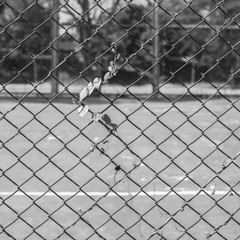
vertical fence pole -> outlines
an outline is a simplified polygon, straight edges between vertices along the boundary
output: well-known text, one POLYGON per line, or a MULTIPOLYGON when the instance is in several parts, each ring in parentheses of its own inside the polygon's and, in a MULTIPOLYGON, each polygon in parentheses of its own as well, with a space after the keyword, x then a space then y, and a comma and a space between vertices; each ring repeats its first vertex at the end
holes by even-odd
POLYGON ((33 69, 34 81, 35 84, 38 83, 38 64, 34 61, 33 65, 33 69))
MULTIPOLYGON (((159 64, 156 64, 154 68, 153 76, 154 80, 153 81, 153 88, 152 90, 154 95, 157 97, 156 91, 157 93, 158 89, 158 85, 159 83, 160 71, 159 64)), ((155 3, 155 8, 156 6, 154 13, 154 22, 155 32, 157 33, 159 29, 159 13, 158 0, 155 3)), ((158 59, 159 57, 159 52, 160 48, 159 44, 160 44, 159 38, 159 34, 157 34, 154 39, 154 53, 155 59, 158 59)))
MULTIPOLYGON (((53 69, 57 66, 59 62, 58 49, 58 43, 57 41, 52 44, 51 59, 51 69, 53 69)), ((52 21, 51 28, 51 36, 53 42, 58 36, 58 25, 57 23, 59 19, 58 12, 52 16, 53 21, 52 19, 51 23, 52 21)), ((58 69, 56 69, 52 74, 53 78, 52 79, 52 91, 51 91, 53 96, 57 95, 58 91, 58 81, 55 79, 58 79, 58 69)), ((52 12, 58 9, 59 4, 59 0, 53 0, 52 3, 52 12)))

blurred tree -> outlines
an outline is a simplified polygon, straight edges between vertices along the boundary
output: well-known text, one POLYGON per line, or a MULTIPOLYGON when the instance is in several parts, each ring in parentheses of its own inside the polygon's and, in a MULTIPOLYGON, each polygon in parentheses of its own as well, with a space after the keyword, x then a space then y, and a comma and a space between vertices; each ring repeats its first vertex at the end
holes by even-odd
POLYGON ((121 53, 119 61, 120 63, 124 63, 120 73, 121 77, 120 82, 124 82, 124 84, 129 84, 137 80, 136 84, 141 84, 145 82, 150 75, 152 71, 147 71, 152 65, 154 59, 152 45, 152 41, 153 40, 149 41, 153 34, 152 27, 151 29, 152 20, 148 13, 149 9, 138 4, 130 4, 124 8, 114 17, 114 21, 111 21, 108 26, 102 29, 102 35, 106 37, 107 41, 111 42, 115 42, 119 52, 121 53), (145 72, 144 77, 140 78, 142 72, 145 72))
POLYGON ((239 29, 239 17, 236 16, 240 11, 240 2, 232 0, 226 2, 218 0, 211 1, 207 0, 197 1, 184 1, 170 0, 168 1, 161 1, 159 4, 160 26, 166 26, 161 33, 161 55, 164 51, 169 53, 165 57, 182 57, 195 56, 194 59, 198 64, 198 68, 203 72, 211 68, 210 78, 220 80, 220 79, 225 80, 230 72, 236 72, 239 67, 239 55, 237 42, 240 36, 238 29, 239 29), (212 70, 211 67, 216 65, 212 70), (231 49, 233 45, 235 49, 231 49))
MULTIPOLYGON (((240 43, 239 45, 240 33, 239 31, 240 27, 240 15, 239 17, 240 9, 240 2, 238 1, 230 0, 228 1, 223 3, 222 8, 224 14, 226 19, 223 27, 228 26, 233 28, 232 30, 228 29, 228 27, 220 34, 221 38, 225 40, 225 57, 223 58, 224 64, 228 67, 229 71, 228 73, 228 77, 231 82, 233 86, 239 84, 240 78, 239 70, 240 68, 240 43)), ((221 45, 217 50, 221 50, 221 45)))
POLYGON ((84 47, 80 50, 79 50, 77 55, 79 60, 82 64, 84 69, 90 66, 95 60, 98 55, 106 49, 111 45, 105 41, 106 36, 101 34, 101 30, 100 25, 105 24, 123 3, 120 4, 120 0, 104 1, 82 0, 70 0, 66 2, 63 0, 61 2, 64 6, 61 11, 66 16, 61 18, 63 19, 65 18, 61 24, 71 26, 71 29, 75 28, 77 33, 75 38, 71 36, 73 40, 77 42, 84 47), (97 35, 95 32, 98 27, 99 29, 97 35), (99 48, 99 44, 101 44, 101 48, 99 48))
MULTIPOLYGON (((23 1, 6 0, 3 13, 1 15, 1 23, 2 31, 0 35, 1 46, 0 53, 4 58, 1 62, 1 73, 3 81, 7 81, 12 78, 16 72, 22 69, 31 61, 34 56, 48 48, 51 37, 51 22, 45 20, 49 18, 48 9, 48 5, 42 6, 48 1, 44 0, 39 0, 37 3, 33 0, 21 0, 23 1)), ((15 82, 23 80, 22 76, 27 76, 32 82, 33 80, 32 76, 33 64, 31 64, 21 72, 21 76, 14 80, 15 82)), ((45 54, 49 54, 49 50, 45 50, 45 54)))
POLYGON ((4 11, 4 1, 2 0, 0 0, 0 13, 1 15, 4 11))
MULTIPOLYGON (((105 52, 114 41, 123 55, 122 62, 128 57, 129 66, 138 71, 144 71, 150 67, 154 61, 153 50, 153 41, 148 41, 156 33, 154 29, 153 14, 151 10, 155 5, 154 1, 147 0, 149 6, 145 7, 119 0, 106 1, 82 0, 60 0, 61 12, 60 29, 64 32, 62 39, 66 36, 71 41, 76 43, 77 47, 82 46, 75 58, 71 60, 73 65, 80 66, 82 70, 94 65, 97 60, 102 65, 107 66, 110 52, 105 52), (71 27, 66 31, 65 24, 71 27)), ((163 28, 160 34, 160 55, 165 53, 167 57, 186 57, 194 55, 200 67, 211 68, 221 59, 220 64, 228 71, 217 71, 213 73, 223 73, 222 79, 227 74, 236 72, 239 66, 238 40, 240 36, 237 29, 239 29, 237 13, 239 13, 240 3, 234 0, 223 2, 219 0, 210 1, 208 0, 194 1, 164 0, 159 2, 159 26, 163 28), (223 30, 228 24, 231 29, 227 28, 223 30)), ((49 0, 24 0, 20 1, 6 0, 7 4, 1 11, 1 27, 6 29, 0 35, 2 47, 0 51, 18 48, 8 57, 16 60, 16 54, 25 55, 29 53, 34 55, 47 48, 51 37, 51 19, 42 24, 49 17, 50 11, 49 0), (21 12, 21 18, 18 17, 21 12)), ((162 66, 165 60, 163 58, 162 66)))
POLYGON ((20 1, 8 0, 5 9, 3 16, 3 25, 6 29, 1 35, 1 37, 5 38, 4 44, 10 49, 19 46, 18 51, 26 51, 30 53, 36 54, 41 51, 47 46, 50 39, 51 27, 50 20, 42 24, 50 15, 44 11, 41 5, 46 1, 40 0, 37 5, 34 0, 24 0, 20 1), (20 19, 19 17, 20 13, 21 15, 20 19))
MULTIPOLYGON (((117 41, 117 46, 123 57, 122 61, 125 61, 125 58, 129 58, 128 63, 133 66, 136 70, 143 71, 150 67, 153 58, 152 51, 152 40, 148 44, 147 42, 153 34, 150 25, 152 20, 147 14, 147 9, 140 5, 132 4, 131 3, 131 7, 124 8, 115 18, 115 20, 112 24, 111 34, 108 36, 111 42, 117 41)), ((107 35, 107 29, 106 32, 107 35)))

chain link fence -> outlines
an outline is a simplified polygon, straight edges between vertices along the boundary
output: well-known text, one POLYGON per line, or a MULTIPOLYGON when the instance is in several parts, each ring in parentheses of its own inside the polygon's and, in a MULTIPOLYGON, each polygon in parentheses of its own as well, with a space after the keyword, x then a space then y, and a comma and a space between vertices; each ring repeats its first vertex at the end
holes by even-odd
POLYGON ((146 240, 163 239, 220 239, 235 240, 240 239, 240 150, 239 55, 240 5, 237 1, 203 0, 135 0, 54 0, 50 1, 42 0, 0 0, 0 103, 0 213, 1 239, 48 239, 102 239, 113 240, 142 239, 146 240))

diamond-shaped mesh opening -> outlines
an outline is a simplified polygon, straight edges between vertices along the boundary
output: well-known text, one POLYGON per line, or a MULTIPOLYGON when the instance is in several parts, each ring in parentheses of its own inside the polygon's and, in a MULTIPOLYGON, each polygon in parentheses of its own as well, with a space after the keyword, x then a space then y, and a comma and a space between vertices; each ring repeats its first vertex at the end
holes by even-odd
POLYGON ((239 141, 240 137, 239 74, 239 18, 240 6, 237 1, 184 1, 170 0, 130 1, 122 0, 104 1, 74 0, 64 1, 0 0, 0 99, 0 213, 1 239, 62 239, 66 240, 83 239, 143 239, 147 240, 164 239, 239 239, 240 212, 239 207, 240 185, 239 141))

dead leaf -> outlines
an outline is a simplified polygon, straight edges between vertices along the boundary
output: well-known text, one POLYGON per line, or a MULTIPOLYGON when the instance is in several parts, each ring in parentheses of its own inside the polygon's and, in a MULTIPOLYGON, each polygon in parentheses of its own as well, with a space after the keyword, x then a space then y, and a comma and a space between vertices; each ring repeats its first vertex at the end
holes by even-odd
POLYGON ((89 110, 89 109, 88 105, 83 106, 82 104, 78 109, 78 114, 80 117, 84 117, 89 110))
POLYGON ((84 87, 81 91, 79 95, 79 101, 82 102, 88 95, 88 91, 87 87, 84 87))
POLYGON ((111 126, 111 124, 112 122, 110 117, 106 114, 104 114, 101 118, 104 122, 106 124, 110 126, 111 126))
POLYGON ((100 87, 102 82, 101 78, 95 78, 93 82, 94 88, 98 90, 99 90, 100 87))
POLYGON ((101 118, 102 114, 100 113, 95 113, 94 112, 93 117, 94 122, 98 122, 101 118))
POLYGON ((92 82, 88 82, 90 83, 87 85, 88 94, 89 96, 93 93, 94 89, 94 86, 92 82))
POLYGON ((110 72, 107 72, 104 76, 104 82, 105 84, 108 80, 108 78, 109 80, 111 75, 110 72))

